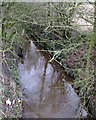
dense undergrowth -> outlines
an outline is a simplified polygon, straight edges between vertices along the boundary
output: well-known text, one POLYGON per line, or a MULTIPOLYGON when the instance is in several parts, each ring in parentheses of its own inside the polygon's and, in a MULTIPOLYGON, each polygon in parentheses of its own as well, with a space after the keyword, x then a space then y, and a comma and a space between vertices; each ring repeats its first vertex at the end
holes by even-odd
POLYGON ((3 82, 6 82, 2 85, 4 85, 4 98, 2 98, 6 110, 4 111, 6 116, 4 117, 16 117, 20 116, 22 96, 21 94, 19 81, 17 68, 18 54, 17 49, 22 47, 22 45, 24 41, 22 41, 22 35, 26 35, 33 37, 37 40, 38 44, 40 44, 43 46, 44 50, 49 52, 52 56, 52 58, 57 60, 58 62, 64 66, 65 70, 69 76, 73 78, 74 82, 73 86, 74 86, 75 90, 81 98, 82 102, 86 109, 90 114, 91 115, 96 117, 95 112, 96 114, 96 95, 95 80, 94 76, 95 72, 94 67, 96 60, 95 61, 96 54, 94 50, 94 46, 92 41, 93 37, 94 39, 93 32, 88 33, 80 31, 76 27, 73 26, 73 21, 74 13, 76 9, 81 3, 80 4, 74 3, 40 3, 30 3, 32 4, 24 3, 12 3, 8 2, 10 3, 2 3, 2 35, 3 47, 2 45, 3 53, 3 60, 2 60, 4 72, 5 73, 7 77, 3 82), (12 103, 12 107, 8 106, 6 108, 6 102, 9 98, 12 103), (15 100, 15 104, 13 105, 14 100, 15 100), (7 85, 5 84, 8 83, 7 85))

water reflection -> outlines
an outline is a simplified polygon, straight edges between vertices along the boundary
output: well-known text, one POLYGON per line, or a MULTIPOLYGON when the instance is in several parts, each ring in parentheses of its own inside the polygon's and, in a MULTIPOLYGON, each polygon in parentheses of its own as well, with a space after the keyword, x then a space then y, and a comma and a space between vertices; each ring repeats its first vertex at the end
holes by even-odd
POLYGON ((32 40, 31 41, 30 45, 29 43, 26 43, 25 46, 26 52, 24 60, 24 64, 23 64, 19 62, 18 68, 19 70, 22 88, 24 97, 23 108, 23 117, 26 118, 73 118, 87 115, 86 111, 83 109, 80 103, 80 99, 79 98, 72 87, 68 82, 69 78, 70 79, 66 74, 63 69, 59 64, 54 61, 53 61, 50 63, 49 64, 50 57, 48 54, 40 51, 38 51, 39 47, 36 47, 32 40))

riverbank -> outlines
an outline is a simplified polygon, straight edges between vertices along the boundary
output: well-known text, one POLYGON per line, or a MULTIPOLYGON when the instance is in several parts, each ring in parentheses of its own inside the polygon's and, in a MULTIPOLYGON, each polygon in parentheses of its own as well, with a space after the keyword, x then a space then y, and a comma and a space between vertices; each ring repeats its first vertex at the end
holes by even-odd
MULTIPOLYGON (((2 118, 21 118, 22 116, 22 94, 20 82, 19 78, 18 73, 17 67, 18 57, 15 56, 11 53, 7 51, 7 52, 4 53, 2 61, 2 89, 3 87, 1 99, 2 101, 2 118)), ((15 47, 14 50, 16 50, 15 47)))

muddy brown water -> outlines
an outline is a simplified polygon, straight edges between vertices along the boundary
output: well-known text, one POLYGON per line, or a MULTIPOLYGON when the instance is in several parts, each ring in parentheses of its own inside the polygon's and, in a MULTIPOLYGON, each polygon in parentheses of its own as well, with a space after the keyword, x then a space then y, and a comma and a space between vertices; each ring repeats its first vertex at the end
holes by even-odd
POLYGON ((70 84, 71 79, 64 71, 63 67, 59 65, 56 61, 52 60, 54 61, 49 62, 51 58, 50 55, 43 51, 41 51, 42 48, 35 45, 33 41, 30 38, 30 42, 25 42, 24 48, 25 50, 24 63, 20 62, 18 64, 19 73, 22 87, 22 91, 24 98, 22 108, 23 106, 22 117, 25 118, 71 118, 86 117, 87 115, 87 113, 83 108, 80 102, 80 99, 74 91, 74 90, 70 84))

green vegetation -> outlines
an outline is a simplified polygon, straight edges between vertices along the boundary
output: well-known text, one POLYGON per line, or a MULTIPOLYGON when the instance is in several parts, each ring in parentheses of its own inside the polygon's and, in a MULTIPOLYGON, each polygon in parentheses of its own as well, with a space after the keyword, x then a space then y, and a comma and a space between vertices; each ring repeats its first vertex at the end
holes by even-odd
MULTIPOLYGON (((21 99, 20 87, 17 68, 17 59, 18 61, 17 48, 21 48, 23 43, 22 39, 22 35, 24 31, 24 35, 28 35, 37 39, 38 44, 41 44, 44 48, 45 51, 49 51, 53 58, 57 60, 61 64, 63 65, 66 71, 74 80, 74 87, 76 91, 79 95, 83 101, 85 108, 89 111, 90 115, 95 116, 96 118, 96 110, 93 108, 96 108, 96 93, 95 78, 94 74, 96 75, 95 71, 96 65, 96 59, 95 61, 96 54, 95 50, 96 45, 95 41, 96 37, 96 19, 93 23, 93 19, 96 18, 96 13, 92 15, 83 12, 82 11, 79 7, 83 5, 85 3, 14 3, 11 2, 7 3, 2 3, 1 7, 2 21, 2 38, 3 44, 2 49, 3 57, 2 61, 5 74, 6 74, 9 79, 8 80, 9 85, 4 84, 4 95, 7 97, 2 98, 4 101, 11 96, 12 96, 11 100, 16 100, 21 99), (94 27, 94 31, 87 32, 85 31, 79 30, 79 24, 77 27, 73 24, 77 24, 73 21, 75 14, 79 14, 79 18, 81 18, 87 21, 88 22, 92 21, 91 22, 94 27), (9 90, 10 83, 13 83, 12 87, 13 88, 9 90), (16 94, 14 96, 14 91, 15 90, 16 94), (14 84, 17 87, 15 88, 14 88, 14 84), (88 16, 85 15, 87 14, 88 16)), ((21 105, 17 102, 14 106, 10 113, 10 114, 6 112, 6 116, 10 117, 12 116, 17 117, 21 115, 19 114, 21 107, 21 105), (12 114, 12 110, 15 110, 14 115, 12 114), (19 111, 15 105, 19 106, 19 111)), ((90 4, 93 5, 94 3, 90 4)))

